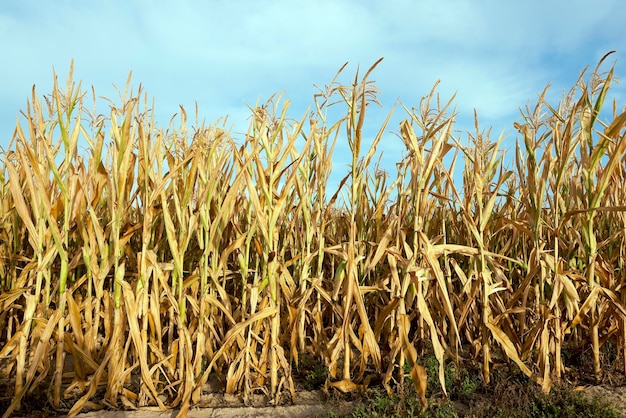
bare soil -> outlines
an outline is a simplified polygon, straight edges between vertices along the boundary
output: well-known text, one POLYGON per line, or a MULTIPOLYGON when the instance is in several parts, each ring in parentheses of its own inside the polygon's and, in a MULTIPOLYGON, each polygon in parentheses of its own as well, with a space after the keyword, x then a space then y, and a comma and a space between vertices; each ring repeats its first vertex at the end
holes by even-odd
MULTIPOLYGON (((292 405, 284 405, 275 407, 269 406, 254 406, 258 405, 267 405, 267 399, 261 396, 253 400, 251 406, 245 406, 242 400, 234 396, 212 394, 202 398, 203 406, 190 409, 187 416, 191 418, 207 418, 264 417, 271 418, 290 417, 299 418, 312 417, 343 416, 351 414, 359 403, 340 400, 330 400, 320 391, 307 391, 298 393, 292 405)), ((136 411, 99 411, 80 414, 79 417, 84 418, 146 418, 150 417, 169 418, 175 417, 178 411, 159 412, 144 410, 136 411)))
MULTIPOLYGON (((351 399, 331 398, 321 390, 299 391, 296 398, 291 402, 277 406, 270 406, 270 401, 265 395, 255 395, 250 398, 247 407, 241 397, 217 393, 210 393, 202 395, 200 405, 189 410, 188 417, 204 418, 266 417, 270 418, 291 417, 297 418, 337 416, 338 417, 350 415, 361 402, 356 398, 351 399)), ((13 413, 12 417, 35 418, 54 418, 66 416, 67 412, 73 403, 73 400, 66 403, 61 410, 54 410, 51 406, 46 393, 26 395, 21 404, 21 409, 13 413)), ((115 410, 104 408, 103 409, 79 414, 79 418, 147 418, 151 417, 172 418, 178 414, 178 410, 160 411, 156 408, 146 408, 134 410, 115 410)), ((10 403, 12 390, 7 384, 0 384, 0 417, 10 403)), ((99 404, 96 398, 93 404, 99 404)))
MULTIPOLYGON (((324 391, 299 391, 292 405, 268 406, 268 400, 263 396, 258 396, 252 399, 250 406, 245 406, 240 397, 218 394, 204 395, 201 406, 190 409, 187 417, 194 418, 225 418, 248 417, 275 418, 288 417, 301 418, 334 416, 338 417, 350 415, 362 404, 361 400, 330 399, 324 391)), ((586 387, 579 387, 575 389, 588 399, 605 399, 621 414, 626 417, 626 386, 615 387, 607 385, 595 385, 586 387)), ((102 410, 79 414, 79 418, 174 418, 179 411, 173 410, 164 412, 146 408, 147 409, 121 411, 109 410, 102 410)), ((49 418, 65 416, 64 412, 50 409, 45 398, 29 397, 23 405, 21 410, 13 414, 14 417, 37 418, 49 418)), ((474 410, 480 404, 490 400, 478 398, 454 402, 455 413, 462 417, 474 410)))
MULTIPOLYGON (((296 385, 297 393, 294 399, 283 399, 283 404, 271 407, 271 401, 265 395, 255 395, 249 398, 246 406, 242 397, 223 394, 217 384, 211 385, 211 379, 204 389, 198 406, 190 409, 188 416, 199 418, 220 417, 224 418, 247 417, 291 417, 300 418, 311 417, 346 416, 367 403, 367 397, 359 394, 345 395, 333 391, 307 390, 301 385, 296 385)), ((460 417, 476 414, 480 416, 495 404, 501 404, 507 407, 519 407, 521 401, 532 396, 539 388, 535 385, 510 376, 502 378, 493 384, 482 387, 467 397, 451 396, 455 414, 460 417)), ((578 378, 568 384, 568 390, 579 392, 587 399, 604 399, 618 412, 626 418, 626 378, 623 373, 613 369, 613 373, 606 373, 600 383, 593 382, 588 372, 581 373, 578 378)), ((54 410, 50 405, 51 394, 44 390, 28 393, 23 400, 21 409, 13 414, 14 417, 41 418, 53 418, 65 416, 76 399, 67 400, 60 410, 54 410)), ((98 401, 98 393, 93 400, 93 405, 102 405, 103 409, 80 414, 80 418, 147 418, 151 417, 172 418, 178 414, 177 410, 163 412, 153 408, 123 411, 107 409, 103 403, 98 401)), ((13 387, 10 381, 4 379, 0 384, 0 416, 9 405, 12 397, 13 387)), ((432 393, 429 399, 433 407, 444 401, 441 393, 432 393)))
MULTIPOLYGON (((214 395, 204 398, 211 404, 189 410, 188 418, 231 418, 246 417, 277 418, 284 417, 303 418, 336 416, 340 417, 350 415, 362 402, 357 400, 352 401, 331 399, 321 391, 307 391, 299 393, 292 405, 274 406, 244 406, 243 401, 234 396, 214 395)), ((620 413, 626 417, 626 387, 597 386, 581 387, 576 389, 589 399, 605 399, 620 413)), ((138 410, 136 411, 99 411, 80 414, 79 418, 148 418, 152 417, 165 418, 174 418, 178 411, 160 412, 145 410, 138 410)), ((458 416, 464 416, 472 411, 475 402, 488 402, 488 400, 478 400, 458 401, 454 402, 454 408, 458 416)), ((265 397, 260 397, 252 403, 258 405, 267 405, 265 397)))

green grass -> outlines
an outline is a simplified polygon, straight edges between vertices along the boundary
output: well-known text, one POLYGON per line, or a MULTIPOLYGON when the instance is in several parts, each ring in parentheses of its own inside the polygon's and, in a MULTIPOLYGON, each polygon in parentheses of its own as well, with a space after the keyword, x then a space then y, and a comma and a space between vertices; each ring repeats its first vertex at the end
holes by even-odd
MULTIPOLYGON (((355 418, 378 417, 405 417, 438 418, 468 417, 479 418, 542 418, 573 417, 610 418, 623 416, 605 399, 590 399, 574 389, 574 385, 556 385, 549 394, 545 394, 521 373, 502 369, 494 373, 492 383, 485 384, 478 370, 451 362, 446 365, 445 382, 449 398, 444 397, 437 378, 438 362, 432 354, 423 359, 428 375, 428 388, 427 392, 430 403, 428 410, 422 411, 419 398, 410 382, 410 377, 406 377, 404 389, 391 397, 381 388, 371 388, 366 391, 362 402, 349 417, 355 418)), ((587 376, 591 370, 586 370, 587 376)))
POLYGON ((443 400, 421 413, 419 399, 415 394, 404 396, 388 396, 383 390, 371 389, 366 394, 364 403, 358 407, 349 417, 355 418, 398 417, 443 418, 463 417, 486 418, 490 417, 499 418, 548 418, 569 417, 610 418, 623 416, 605 400, 597 399, 590 400, 568 388, 555 389, 549 396, 530 390, 528 394, 515 391, 522 399, 516 398, 514 392, 505 397, 500 397, 495 394, 489 396, 476 391, 466 397, 465 402, 476 402, 476 406, 462 408, 450 400, 443 400))

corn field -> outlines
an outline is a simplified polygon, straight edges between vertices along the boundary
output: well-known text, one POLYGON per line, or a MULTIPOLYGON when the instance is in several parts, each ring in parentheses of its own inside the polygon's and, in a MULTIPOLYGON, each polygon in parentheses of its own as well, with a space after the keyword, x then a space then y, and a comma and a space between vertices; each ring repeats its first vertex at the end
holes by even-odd
POLYGON ((617 348, 626 374, 626 112, 616 104, 602 107, 613 80, 613 68, 601 72, 603 59, 593 72, 584 71, 571 91, 557 104, 547 103, 545 90, 535 105, 523 109, 513 156, 504 154, 501 136, 495 140, 478 125, 462 139, 454 129, 453 101, 441 102, 435 88, 414 108, 399 106, 406 116, 396 129, 387 126, 392 114, 377 128, 366 124, 366 110, 378 104, 378 90, 370 79, 375 66, 344 85, 336 78, 313 97, 312 110, 299 119, 288 118, 289 102, 278 95, 251 110, 249 131, 237 140, 221 125, 189 124, 185 110, 166 129, 158 127, 143 88, 120 91, 120 104, 111 103, 106 116, 90 106, 88 93, 69 76, 64 89, 56 80, 52 93, 40 99, 34 90, 7 150, 3 151, 0 178, 0 379, 10 380, 15 392, 4 418, 18 410, 27 392, 46 389, 55 408, 72 398, 70 416, 101 404, 129 408, 179 409, 182 416, 197 402, 209 377, 218 378, 225 393, 241 394, 245 399, 262 392, 275 402, 296 396, 292 372, 304 354, 313 357, 328 369, 327 387, 345 392, 358 391, 377 382, 393 393, 408 374, 426 406, 426 371, 422 361, 427 352, 437 357, 442 391, 446 364, 463 361, 474 365, 487 383, 495 367, 506 364, 521 371, 546 391, 568 376, 567 352, 586 349, 592 353, 595 376, 602 376, 601 352, 608 342, 617 348), (390 130, 406 148, 391 174, 377 163, 377 145, 390 130), (336 143, 348 142, 351 162, 335 190, 329 187, 336 143), (344 115, 330 121, 328 114, 344 115))

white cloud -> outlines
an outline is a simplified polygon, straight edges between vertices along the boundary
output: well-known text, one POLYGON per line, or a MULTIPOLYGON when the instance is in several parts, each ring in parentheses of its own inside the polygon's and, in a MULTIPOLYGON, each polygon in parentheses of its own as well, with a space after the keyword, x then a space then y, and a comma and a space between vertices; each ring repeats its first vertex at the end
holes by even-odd
MULTIPOLYGON (((112 82, 123 88, 128 72, 133 70, 133 85, 143 84, 147 93, 156 98, 157 113, 165 125, 181 103, 191 110, 196 100, 209 123, 229 112, 231 122, 246 126, 244 105, 283 91, 293 102, 291 115, 298 119, 312 100, 313 84, 323 85, 329 82, 344 62, 351 61, 341 81, 350 82, 358 65, 362 73, 382 55, 386 58, 371 77, 377 81, 387 111, 398 97, 411 108, 441 79, 442 100, 457 92, 456 106, 461 116, 470 119, 476 107, 485 126, 494 124, 496 130, 518 118, 517 108, 535 99, 547 83, 551 81, 556 98, 573 83, 584 66, 593 65, 610 49, 618 49, 618 58, 626 52, 626 35, 619 17, 626 14, 626 3, 620 0, 609 0, 591 5, 588 1, 570 0, 507 2, 493 0, 357 1, 320 0, 316 2, 289 0, 267 1, 99 1, 78 3, 70 1, 44 2, 28 0, 0 5, 0 34, 11 41, 3 44, 1 74, 3 92, 0 107, 0 146, 6 144, 17 113, 35 82, 40 94, 48 92, 52 83, 51 72, 53 65, 63 81, 71 59, 75 57, 76 75, 86 88, 94 83, 97 93, 115 98, 112 82)), ((624 73, 623 66, 618 62, 618 76, 624 73)))

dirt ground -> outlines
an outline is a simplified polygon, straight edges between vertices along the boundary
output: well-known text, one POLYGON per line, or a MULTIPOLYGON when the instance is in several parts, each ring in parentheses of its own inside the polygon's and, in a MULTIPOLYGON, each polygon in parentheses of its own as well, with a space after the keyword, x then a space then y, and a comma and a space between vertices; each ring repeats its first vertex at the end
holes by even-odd
MULTIPOLYGON (((221 395, 213 395, 214 399, 205 399, 211 402, 212 407, 194 408, 189 411, 188 418, 251 418, 255 417, 268 418, 295 417, 293 418, 326 417, 330 414, 337 416, 351 415, 360 403, 352 401, 325 400, 325 395, 320 391, 310 391, 308 392, 299 392, 293 405, 274 407, 265 407, 243 406, 242 402, 235 397, 225 397, 221 395)), ((591 386, 584 388, 579 388, 583 395, 591 399, 600 397, 606 399, 622 414, 626 417, 626 387, 591 386)), ((178 411, 160 412, 145 410, 137 411, 99 411, 80 414, 79 418, 148 418, 152 417, 165 418, 174 418, 178 411)), ((455 408, 460 417, 470 410, 469 406, 456 402, 455 408)))
MULTIPOLYGON (((191 418, 245 418, 262 417, 271 418, 292 417, 296 418, 321 417, 326 417, 331 413, 337 416, 343 416, 351 414, 357 406, 358 402, 338 401, 327 401, 321 391, 299 392, 292 405, 273 407, 267 407, 244 406, 242 401, 236 397, 232 396, 214 394, 209 397, 203 397, 203 402, 208 407, 191 408, 187 416, 191 418)), ((164 418, 174 418, 178 411, 161 412, 146 410, 136 411, 100 411, 78 414, 79 418, 149 418, 153 417, 164 418)), ((258 399, 259 404, 265 400, 258 399)))
MULTIPOLYGON (((263 417, 272 418, 291 417, 298 418, 338 416, 345 416, 351 414, 361 403, 357 400, 341 400, 337 398, 330 398, 323 391, 299 391, 292 404, 273 407, 268 405, 267 399, 263 396, 257 396, 251 399, 251 406, 245 406, 240 397, 215 393, 202 395, 201 407, 195 407, 189 410, 188 417, 193 418, 208 418, 263 417)), ((576 388, 586 397, 593 398, 604 398, 620 413, 626 417, 626 386, 595 385, 576 388)), ((102 410, 79 414, 79 418, 174 418, 179 411, 173 410, 164 412, 149 408, 131 411, 120 411, 102 410)), ((14 413, 13 417, 35 418, 42 417, 55 417, 62 416, 58 412, 39 410, 35 407, 24 412, 20 411, 14 413)), ((464 416, 472 409, 468 403, 456 401, 453 406, 459 416, 464 416)))

